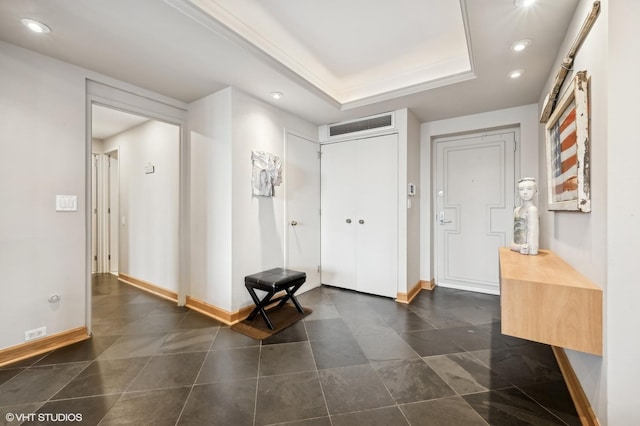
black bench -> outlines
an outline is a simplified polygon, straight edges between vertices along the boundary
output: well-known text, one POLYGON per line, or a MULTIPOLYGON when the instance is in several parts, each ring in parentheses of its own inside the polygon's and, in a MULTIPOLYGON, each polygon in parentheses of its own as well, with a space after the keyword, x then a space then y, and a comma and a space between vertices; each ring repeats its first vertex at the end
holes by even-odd
POLYGON ((293 303, 300 314, 304 313, 303 309, 295 297, 295 293, 304 283, 306 279, 306 273, 297 271, 280 268, 276 268, 250 275, 245 277, 245 286, 250 294, 256 306, 246 319, 251 320, 260 312, 268 328, 272 330, 274 329, 265 309, 268 306, 279 301, 278 307, 282 307, 289 299, 293 303), (266 295, 261 299, 256 295, 256 290, 266 291, 266 295), (283 290, 287 293, 275 299, 272 299, 276 293, 283 290))

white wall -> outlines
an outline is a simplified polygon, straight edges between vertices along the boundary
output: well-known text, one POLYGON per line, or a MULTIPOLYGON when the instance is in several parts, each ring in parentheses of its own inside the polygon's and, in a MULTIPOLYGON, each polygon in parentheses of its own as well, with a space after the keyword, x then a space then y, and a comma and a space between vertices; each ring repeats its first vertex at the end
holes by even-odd
POLYGON ((88 289, 90 272, 89 258, 91 229, 90 216, 86 204, 91 172, 87 142, 87 125, 88 99, 135 108, 140 112, 158 111, 157 116, 182 119, 184 105, 180 102, 82 68, 73 66, 0 41, 0 126, 3 154, 0 160, 0 196, 4 201, 0 210, 0 273, 5 294, 0 306, 0 322, 5 325, 0 331, 0 349, 23 343, 25 330, 46 326, 49 335, 87 325, 90 296, 88 289), (55 195, 74 195, 78 197, 77 212, 55 213, 55 195), (59 302, 52 304, 46 300, 54 292, 62 297, 59 302))
POLYGON ((284 241, 285 235, 283 186, 276 187, 274 197, 261 197, 252 195, 251 184, 252 167, 251 150, 267 151, 284 160, 284 127, 279 118, 280 112, 234 89, 232 108, 232 131, 233 135, 232 154, 233 161, 232 180, 232 207, 234 214, 232 224, 233 246, 232 272, 233 310, 252 303, 244 286, 244 276, 264 270, 284 266, 284 241))
POLYGON ((191 235, 190 288, 186 294, 192 297, 229 311, 232 305, 231 286, 232 243, 231 225, 232 219, 232 190, 231 177, 232 163, 231 146, 232 142, 231 127, 231 102, 232 90, 228 88, 190 104, 188 117, 191 153, 191 235))
POLYGON ((103 140, 94 138, 93 137, 91 142, 92 146, 92 153, 97 154, 102 154, 104 153, 103 140))
MULTIPOLYGON (((607 277, 607 179, 607 67, 605 59, 607 54, 607 4, 603 1, 601 13, 576 57, 573 66, 573 70, 587 70, 591 78, 590 88, 591 142, 591 213, 547 211, 547 179, 544 126, 540 125, 539 146, 540 160, 539 164, 540 186, 539 204, 540 220, 540 247, 549 248, 597 285, 604 289, 606 299, 607 277)), ((608 351, 605 344, 603 357, 567 350, 567 355, 598 418, 606 424, 607 414, 606 382, 607 378, 606 366, 608 351)), ((560 64, 573 42, 592 5, 591 1, 584 1, 579 4, 555 63, 560 64)), ((551 89, 558 68, 552 68, 540 98, 540 112, 544 97, 551 89)), ((605 326, 604 339, 607 340, 606 319, 608 308, 604 305, 605 326)), ((574 74, 570 72, 561 93, 563 93, 574 74)))
POLYGON ((420 178, 420 123, 410 110, 405 109, 396 111, 396 124, 398 128, 400 145, 399 146, 399 215, 400 221, 399 244, 399 273, 398 292, 407 294, 420 280, 420 234, 421 202, 419 193, 421 189, 420 178), (414 196, 408 196, 408 183, 415 183, 418 193, 414 196), (411 207, 407 207, 410 201, 411 207))
MULTIPOLYGON (((640 206, 640 194, 633 190, 633 182, 637 182, 637 159, 640 153, 635 137, 637 133, 634 100, 639 91, 635 81, 640 59, 637 46, 628 40, 636 40, 640 33, 636 23, 640 17, 640 4, 631 0, 611 2, 602 0, 600 15, 577 55, 573 66, 574 70, 587 70, 590 76, 591 195, 592 212, 588 214, 561 212, 548 212, 542 216, 544 239, 551 248, 575 268, 602 288, 604 293, 604 352, 603 358, 568 350, 567 355, 596 414, 603 425, 623 425, 640 423, 640 412, 637 408, 635 392, 640 371, 640 341, 636 338, 637 308, 640 292, 636 277, 637 254, 640 250, 640 216, 636 213, 640 206)), ((592 6, 592 2, 580 2, 556 62, 567 52, 592 6)), ((552 70, 540 100, 550 89, 556 70, 552 70)), ((540 136, 540 153, 544 152, 544 137, 540 136)))
POLYGON ((119 272, 150 283, 167 290, 177 293, 179 289, 179 257, 178 224, 179 202, 179 127, 156 120, 150 120, 142 124, 103 141, 103 149, 107 152, 118 149, 120 187, 119 222, 119 272), (154 165, 155 173, 145 174, 146 165, 154 165))
POLYGON ((232 189, 233 195, 233 267, 232 272, 233 310, 253 304, 244 286, 244 277, 249 274, 284 265, 285 211, 284 186, 275 187, 275 197, 257 197, 252 195, 250 181, 252 171, 251 150, 265 150, 284 159, 285 128, 313 140, 317 133, 317 127, 305 121, 245 94, 237 89, 233 89, 232 115, 233 151, 232 189))
MULTIPOLYGON (((638 139, 636 96, 640 97, 640 87, 635 83, 640 65, 640 51, 636 42, 640 37, 640 2, 633 0, 603 2, 608 14, 607 93, 609 107, 606 116, 608 120, 607 135, 599 142, 607 145, 607 169, 606 189, 608 208, 606 215, 607 229, 607 246, 606 333, 608 425, 640 424, 640 411, 638 407, 637 384, 640 377, 640 341, 637 330, 640 295, 637 266, 640 247, 640 193, 637 189, 640 146, 638 139)), ((606 13, 598 19, 607 19, 606 13)))
POLYGON ((237 89, 229 88, 192 103, 189 111, 192 157, 192 195, 192 255, 200 250, 202 254, 192 262, 191 296, 231 312, 253 304, 244 286, 244 277, 255 272, 284 265, 285 212, 284 186, 275 187, 275 197, 254 197, 251 190, 251 150, 263 150, 284 158, 285 129, 315 140, 317 127, 279 109, 249 96, 237 89), (204 204, 203 199, 211 200, 204 204), (222 256, 214 258, 215 253, 222 256))
POLYGON ((423 123, 421 127, 421 182, 420 186, 421 208, 421 279, 427 281, 434 278, 433 272, 432 199, 432 139, 442 136, 474 132, 507 127, 519 127, 520 131, 519 157, 520 161, 520 175, 538 177, 538 127, 537 104, 518 107, 449 119, 423 123))
POLYGON ((0 272, 3 294, 0 304, 0 349, 23 343, 25 330, 46 326, 49 335, 85 325, 85 280, 86 262, 85 249, 87 226, 85 215, 86 151, 85 118, 85 76, 80 69, 16 47, 0 41, 0 126, 2 154, 0 158, 0 272), (78 199, 78 212, 55 212, 55 199, 56 195, 76 195, 78 199), (61 294, 61 301, 51 304, 47 299, 53 293, 61 294))

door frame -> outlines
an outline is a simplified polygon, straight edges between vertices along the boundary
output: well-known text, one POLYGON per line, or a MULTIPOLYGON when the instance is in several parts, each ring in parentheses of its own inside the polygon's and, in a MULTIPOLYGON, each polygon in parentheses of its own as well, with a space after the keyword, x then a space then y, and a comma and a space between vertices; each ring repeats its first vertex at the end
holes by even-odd
MULTIPOLYGON (((437 286, 439 257, 443 255, 438 251, 438 235, 437 230, 439 225, 438 218, 437 169, 438 160, 437 155, 437 143, 467 139, 474 139, 494 135, 513 132, 515 141, 514 164, 514 179, 517 180, 521 170, 521 160, 520 156, 521 148, 521 132, 520 125, 511 125, 497 128, 479 129, 461 133, 457 133, 431 136, 431 210, 430 215, 431 237, 431 244, 433 279, 437 286)), ((514 181, 514 203, 518 200, 517 187, 514 181)))
MULTIPOLYGON (((92 158, 92 105, 96 105, 150 118, 177 126, 179 130, 179 194, 178 237, 179 241, 178 258, 179 281, 178 286, 178 305, 184 306, 189 289, 189 271, 190 225, 189 211, 190 197, 189 189, 190 157, 187 128, 187 105, 183 103, 140 89, 134 89, 116 82, 104 83, 86 78, 86 90, 85 111, 86 123, 85 146, 85 200, 91 200, 92 194, 91 176, 92 158)), ((85 202, 85 267, 86 305, 85 321, 89 335, 92 329, 92 279, 91 275, 92 219, 91 202, 85 202)))

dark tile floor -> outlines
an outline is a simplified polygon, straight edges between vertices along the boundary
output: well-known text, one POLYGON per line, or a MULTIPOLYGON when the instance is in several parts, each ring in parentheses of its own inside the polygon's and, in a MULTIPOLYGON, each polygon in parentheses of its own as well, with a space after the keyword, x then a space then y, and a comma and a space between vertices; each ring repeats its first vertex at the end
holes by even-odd
POLYGON ((280 424, 317 426, 398 425, 580 425, 550 347, 500 335, 499 297, 442 288, 422 292, 408 307, 388 299, 326 287, 317 288, 298 297, 314 313, 270 339, 261 342, 252 340, 211 319, 121 283, 109 275, 94 276, 93 303, 93 339, 0 369, 0 421, 4 424, 40 424, 76 424, 231 425, 235 426, 280 424))

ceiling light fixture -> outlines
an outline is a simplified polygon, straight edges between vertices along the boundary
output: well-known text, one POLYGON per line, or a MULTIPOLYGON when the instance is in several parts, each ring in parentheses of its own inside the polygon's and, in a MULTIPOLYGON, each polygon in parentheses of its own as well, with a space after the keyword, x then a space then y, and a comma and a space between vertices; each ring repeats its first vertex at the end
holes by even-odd
POLYGON ((49 27, 45 24, 41 22, 28 18, 24 18, 22 19, 21 20, 22 24, 24 25, 32 31, 38 33, 47 33, 51 32, 51 28, 49 27))
POLYGON ((529 7, 534 4, 536 0, 515 0, 514 3, 516 7, 529 7))
POLYGON ((270 95, 273 99, 278 100, 282 98, 285 95, 281 92, 273 91, 275 92, 271 92, 270 95))
POLYGON ((525 39, 514 42, 510 47, 511 50, 516 52, 520 52, 524 50, 531 45, 532 41, 529 39, 525 39))
POLYGON ((524 70, 522 69, 516 69, 518 70, 514 70, 508 73, 508 77, 512 79, 516 79, 520 77, 524 74, 524 70))

